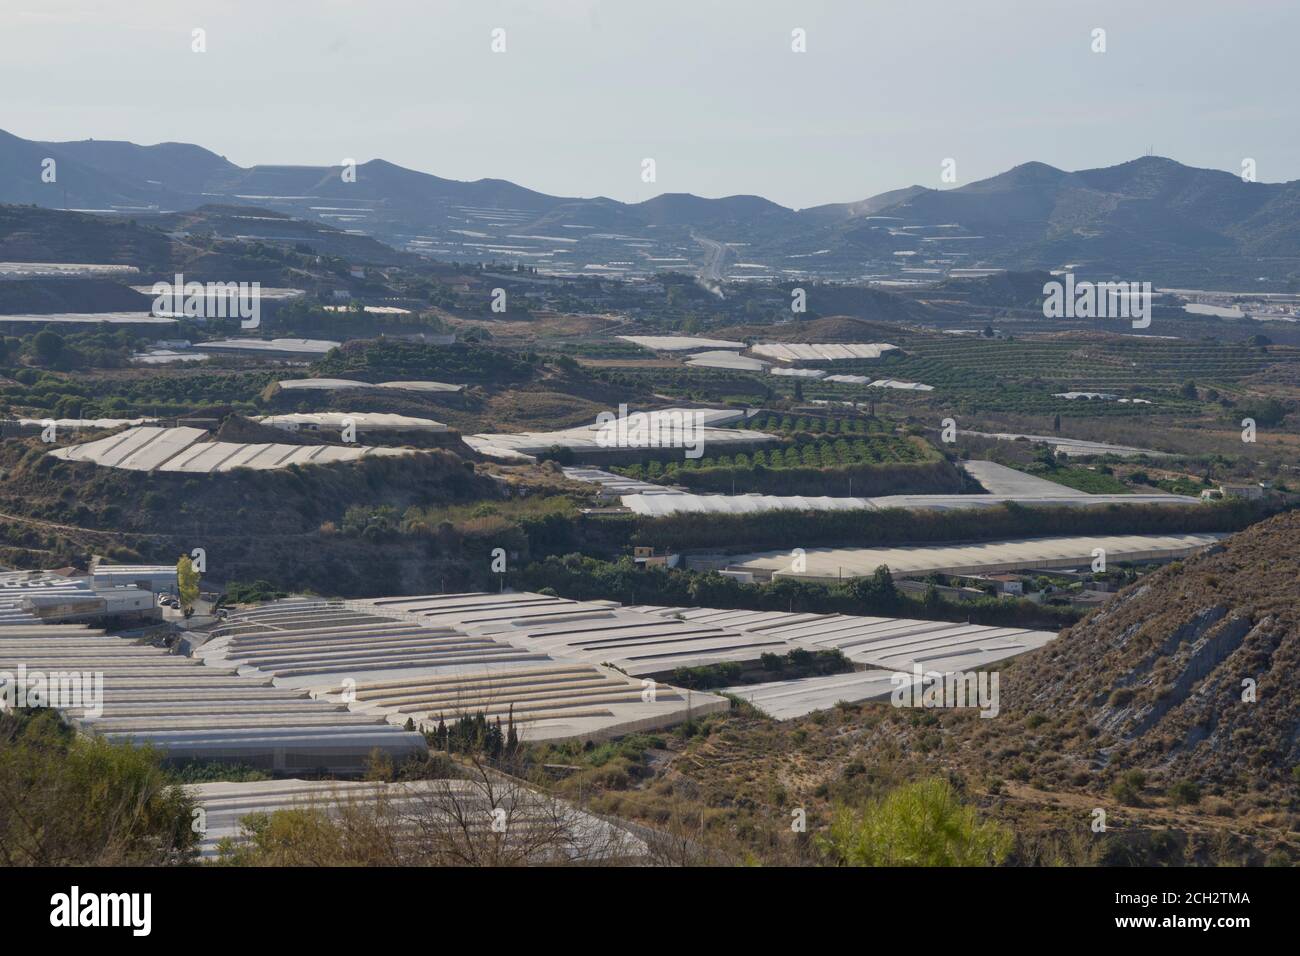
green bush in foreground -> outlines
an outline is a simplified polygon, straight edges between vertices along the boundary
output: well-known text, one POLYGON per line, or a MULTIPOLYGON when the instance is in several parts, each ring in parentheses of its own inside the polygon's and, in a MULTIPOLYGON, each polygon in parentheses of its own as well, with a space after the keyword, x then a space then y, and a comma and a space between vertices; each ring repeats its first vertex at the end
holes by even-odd
POLYGON ((860 811, 841 806, 836 809, 828 833, 817 840, 820 849, 832 863, 851 866, 986 866, 1000 864, 1008 857, 1014 841, 1010 830, 1000 824, 979 821, 974 809, 963 804, 949 782, 934 778, 902 786, 860 811))
POLYGON ((184 789, 171 783, 151 750, 74 735, 50 710, 0 715, 0 866, 146 866, 192 861, 198 835, 192 828, 194 804, 184 789))

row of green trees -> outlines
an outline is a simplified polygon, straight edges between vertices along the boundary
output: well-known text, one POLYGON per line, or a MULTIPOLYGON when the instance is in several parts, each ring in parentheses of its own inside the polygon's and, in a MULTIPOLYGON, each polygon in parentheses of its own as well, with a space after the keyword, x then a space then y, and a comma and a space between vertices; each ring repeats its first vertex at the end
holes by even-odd
POLYGON ((683 471, 709 470, 719 468, 743 471, 754 469, 827 468, 853 464, 878 464, 921 461, 927 457, 926 453, 913 442, 894 436, 878 436, 871 439, 848 440, 844 438, 767 446, 730 455, 675 459, 662 463, 656 460, 613 468, 619 473, 635 478, 670 477, 683 471))
MULTIPOLYGON (((517 754, 520 744, 511 705, 507 722, 504 727, 500 715, 490 722, 483 712, 461 715, 449 726, 441 715, 435 730, 426 732, 425 736, 431 748, 451 754, 464 754, 485 756, 494 760, 511 759, 517 754)), ((408 721, 408 729, 414 729, 413 721, 408 721)))
POLYGON ((879 434, 892 428, 882 420, 873 418, 827 417, 769 413, 762 413, 745 420, 738 427, 748 430, 787 434, 841 434, 850 435, 879 434))

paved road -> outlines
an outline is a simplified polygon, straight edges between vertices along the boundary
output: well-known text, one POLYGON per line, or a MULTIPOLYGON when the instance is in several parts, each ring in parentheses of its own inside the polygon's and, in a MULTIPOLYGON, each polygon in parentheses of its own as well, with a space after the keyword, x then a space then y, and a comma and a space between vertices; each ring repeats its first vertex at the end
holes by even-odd
POLYGON ((700 279, 711 286, 716 285, 720 294, 720 288, 723 282, 723 270, 729 251, 728 247, 723 243, 697 235, 692 235, 696 242, 703 246, 708 254, 708 258, 698 273, 700 279))

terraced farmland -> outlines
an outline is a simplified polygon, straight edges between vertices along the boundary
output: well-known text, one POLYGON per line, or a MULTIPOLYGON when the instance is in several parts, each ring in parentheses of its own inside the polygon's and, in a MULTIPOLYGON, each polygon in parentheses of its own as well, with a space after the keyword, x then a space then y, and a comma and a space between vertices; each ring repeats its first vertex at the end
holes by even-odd
POLYGON ((1074 338, 1006 340, 967 339, 918 341, 909 345, 907 355, 890 362, 888 375, 932 384, 936 391, 918 399, 956 413, 1017 413, 1039 415, 1063 414, 1074 417, 1143 418, 1156 414, 1201 414, 1203 403, 1181 395, 1179 389, 1190 379, 1203 391, 1213 388, 1226 397, 1239 398, 1253 390, 1253 378, 1266 371, 1300 370, 1300 349, 1270 345, 1267 350, 1244 344, 1112 337, 1091 339, 1074 338), (1053 392, 1094 391, 1142 401, 1067 399, 1054 396, 1053 392))
MULTIPOLYGON (((1300 378, 1300 348, 1276 345, 1262 347, 1241 342, 1194 341, 1119 335, 1068 335, 1009 339, 957 338, 950 336, 911 337, 903 344, 906 351, 863 366, 862 374, 927 383, 934 392, 913 393, 812 380, 776 379, 771 376, 706 369, 653 370, 653 388, 663 393, 688 396, 695 400, 752 402, 776 395, 789 397, 798 387, 801 397, 880 402, 903 408, 940 407, 951 413, 1009 413, 1143 419, 1156 414, 1201 415, 1205 403, 1181 396, 1178 390, 1190 379, 1204 392, 1210 389, 1234 399, 1300 378), (1052 394, 1069 391, 1102 392, 1140 401, 1065 399, 1052 394)), ((833 366, 836 372, 855 371, 847 361, 833 366)), ((645 381, 648 369, 630 371, 637 381, 645 381)))
POLYGON ((1137 387, 1178 386, 1190 378, 1202 386, 1228 389, 1275 363, 1300 364, 1300 349, 1272 346, 1267 351, 1241 343, 1213 343, 1134 338, 1128 339, 1111 338, 1098 340, 1022 340, 1006 341, 971 339, 914 343, 907 356, 890 364, 890 373, 899 377, 914 378, 943 388, 984 388, 995 382, 1016 383, 1037 380, 1054 386, 1123 391, 1137 387))
POLYGON ((844 418, 768 413, 760 413, 739 423, 737 427, 774 434, 881 435, 892 434, 893 428, 888 422, 875 418, 844 418))
POLYGON ((746 453, 670 461, 666 463, 651 461, 613 469, 628 477, 647 480, 670 479, 680 472, 718 468, 751 469, 832 468, 862 464, 891 464, 920 462, 932 459, 915 440, 893 435, 878 435, 867 438, 842 438, 794 444, 746 453))

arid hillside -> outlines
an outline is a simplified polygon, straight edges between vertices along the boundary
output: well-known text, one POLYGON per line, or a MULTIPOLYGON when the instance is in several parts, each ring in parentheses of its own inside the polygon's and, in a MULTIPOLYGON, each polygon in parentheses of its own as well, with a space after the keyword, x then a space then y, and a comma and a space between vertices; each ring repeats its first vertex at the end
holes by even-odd
POLYGON ((1035 711, 1073 717, 1099 732, 1093 743, 1069 750, 1102 766, 1136 766, 1170 780, 1190 777, 1229 788, 1258 789, 1266 785, 1295 786, 1293 770, 1300 761, 1300 697, 1294 679, 1300 664, 1300 610, 1295 602, 1300 585, 1300 514, 1292 512, 1267 520, 1178 565, 1163 569, 1066 633, 1058 641, 1018 662, 1004 690, 1011 711, 1035 711))
POLYGON ((1294 862, 1300 855, 1300 778, 1296 775, 1300 698, 1294 680, 1300 653, 1300 616, 1294 602, 1300 578, 1300 514, 1292 512, 1258 523, 1199 556, 1155 573, 1040 650, 1000 665, 1000 710, 988 720, 972 709, 895 708, 887 702, 840 706, 796 720, 775 722, 745 707, 705 721, 702 731, 688 740, 668 738, 667 751, 621 775, 571 781, 603 791, 595 807, 649 820, 703 819, 706 837, 731 853, 750 853, 770 862, 817 859, 811 843, 788 832, 792 809, 806 810, 810 833, 824 832, 837 805, 858 806, 908 781, 941 775, 988 819, 1011 828, 1015 845, 1008 862, 1025 865, 1251 864, 1294 862), (1242 699, 1246 680, 1254 681, 1254 699, 1242 699))

